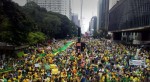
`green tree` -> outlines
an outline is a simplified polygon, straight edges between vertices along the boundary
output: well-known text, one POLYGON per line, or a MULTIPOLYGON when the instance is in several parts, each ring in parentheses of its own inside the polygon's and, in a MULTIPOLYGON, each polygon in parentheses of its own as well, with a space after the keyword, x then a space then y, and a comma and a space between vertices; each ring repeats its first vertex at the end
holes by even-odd
POLYGON ((28 3, 23 7, 24 11, 29 17, 30 18, 32 18, 36 25, 38 29, 38 31, 41 31, 42 32, 50 38, 54 38, 63 39, 67 37, 67 35, 71 36, 75 36, 76 33, 77 35, 76 31, 77 33, 77 29, 75 25, 65 16, 58 13, 52 12, 51 11, 47 12, 46 9, 42 8, 35 3, 34 2, 30 2, 28 3))
POLYGON ((44 19, 44 25, 45 23, 43 30, 47 35, 47 36, 54 37, 60 32, 60 27, 61 23, 60 18, 54 15, 48 14, 47 15, 44 19))
POLYGON ((28 35, 27 41, 28 39, 29 43, 29 44, 33 45, 34 44, 40 43, 44 41, 45 41, 46 37, 43 33, 39 32, 30 32, 28 35))
POLYGON ((46 37, 53 38, 63 39, 68 37, 68 35, 71 37, 77 35, 77 26, 76 26, 65 16, 57 13, 51 12, 47 12, 45 8, 42 8, 35 3, 34 2, 30 2, 25 5, 26 6, 21 7, 17 4, 13 2, 10 0, 0 0, 0 37, 0 41, 16 45, 21 45, 30 43, 31 44, 35 44, 42 41, 46 39, 46 37))
POLYGON ((30 21, 22 11, 20 6, 17 6, 19 5, 15 3, 10 0, 1 0, 0 9, 1 9, 0 12, 0 17, 1 21, 0 19, 1 23, 0 21, 0 27, 3 27, 0 30, 1 30, 0 37, 1 41, 17 45, 20 45, 27 42, 27 40, 26 39, 29 32, 33 27, 32 23, 30 23, 30 21))

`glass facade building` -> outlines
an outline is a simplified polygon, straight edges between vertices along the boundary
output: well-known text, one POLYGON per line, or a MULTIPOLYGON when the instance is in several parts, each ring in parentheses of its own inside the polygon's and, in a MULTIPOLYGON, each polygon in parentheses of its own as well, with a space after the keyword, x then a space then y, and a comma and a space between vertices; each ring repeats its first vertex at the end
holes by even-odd
POLYGON ((120 0, 114 7, 113 5, 113 9, 112 7, 109 13, 109 25, 108 30, 111 31, 119 31, 129 29, 143 28, 144 27, 150 26, 150 0, 120 0))
POLYGON ((98 5, 98 9, 97 22, 97 30, 105 30, 103 29, 107 30, 108 28, 108 23, 109 9, 109 0, 99 0, 98 5))

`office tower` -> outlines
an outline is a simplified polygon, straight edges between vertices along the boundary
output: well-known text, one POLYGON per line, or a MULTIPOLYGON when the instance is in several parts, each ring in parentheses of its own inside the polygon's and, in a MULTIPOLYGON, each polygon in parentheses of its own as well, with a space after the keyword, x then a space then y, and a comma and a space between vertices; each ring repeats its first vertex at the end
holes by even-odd
POLYGON ((93 32, 97 30, 97 17, 95 16, 94 15, 91 19, 90 23, 89 24, 89 30, 91 37, 93 34, 93 32))
POLYGON ((27 2, 33 1, 41 7, 46 8, 47 11, 50 11, 58 13, 65 15, 70 19, 71 19, 71 0, 27 0, 27 2))
POLYGON ((78 18, 78 14, 72 13, 72 19, 71 19, 74 24, 79 27, 80 27, 80 22, 78 18))
POLYGON ((97 22, 97 30, 107 30, 108 28, 108 23, 109 9, 109 0, 99 0, 98 3, 98 9, 97 22))
POLYGON ((150 0, 121 0, 111 8, 109 12, 109 26, 108 30, 113 33, 113 36, 114 40, 119 40, 126 41, 128 43, 139 44, 144 43, 150 41, 150 0))

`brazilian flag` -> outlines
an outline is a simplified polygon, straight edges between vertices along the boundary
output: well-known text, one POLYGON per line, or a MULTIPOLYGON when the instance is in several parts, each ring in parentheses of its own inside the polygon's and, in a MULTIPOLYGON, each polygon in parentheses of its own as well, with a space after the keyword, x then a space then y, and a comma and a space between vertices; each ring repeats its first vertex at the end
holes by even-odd
POLYGON ((47 54, 43 53, 38 56, 41 58, 47 56, 45 55, 47 54))
POLYGON ((24 52, 22 51, 17 54, 18 57, 22 57, 24 54, 24 52))

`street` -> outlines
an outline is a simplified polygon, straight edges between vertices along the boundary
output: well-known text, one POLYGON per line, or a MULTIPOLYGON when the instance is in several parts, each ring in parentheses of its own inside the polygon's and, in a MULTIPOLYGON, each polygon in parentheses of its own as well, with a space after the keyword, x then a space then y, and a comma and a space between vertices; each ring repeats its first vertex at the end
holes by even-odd
POLYGON ((8 70, 2 71, 0 73, 1 82, 32 82, 149 82, 148 77, 149 77, 150 63, 149 52, 142 49, 140 51, 137 56, 136 53, 137 48, 135 47, 129 46, 125 46, 121 44, 105 40, 101 41, 97 39, 92 39, 91 41, 86 43, 87 46, 84 51, 79 55, 77 55, 75 47, 75 41, 77 40, 73 40, 65 41, 67 40, 58 41, 57 43, 53 44, 53 43, 49 46, 39 47, 41 48, 35 48, 39 50, 35 50, 34 54, 29 53, 25 53, 23 56, 18 59, 9 58, 12 59, 7 61, 16 61, 11 64, 12 62, 3 61, 3 63, 1 66, 1 71, 3 68, 3 70, 9 67, 12 67, 12 70, 8 70), (139 64, 133 65, 129 65, 129 60, 144 60, 144 64, 140 65, 139 64), (56 52, 52 52, 51 48, 56 50, 54 51, 56 52), (62 48, 58 49, 58 45, 60 48, 60 44, 62 48), (64 41, 66 44, 68 45, 64 45, 64 41), (70 42, 69 44, 67 43, 70 42))

